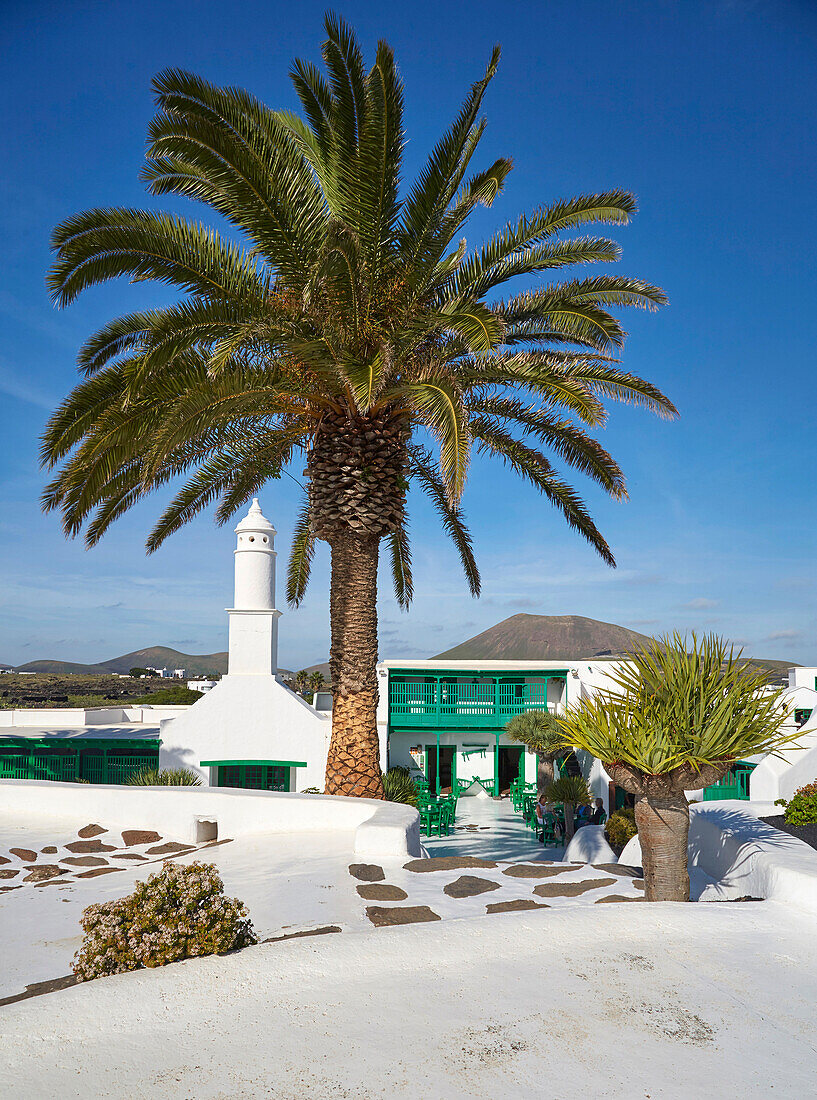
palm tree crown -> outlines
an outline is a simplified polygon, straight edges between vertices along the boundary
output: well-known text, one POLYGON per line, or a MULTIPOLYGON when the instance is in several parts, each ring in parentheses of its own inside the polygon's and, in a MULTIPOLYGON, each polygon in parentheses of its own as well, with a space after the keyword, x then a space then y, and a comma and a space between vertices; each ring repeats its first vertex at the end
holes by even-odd
MULTIPOLYGON (((481 102, 499 61, 498 48, 412 186, 402 192, 403 89, 390 47, 381 41, 368 73, 354 33, 341 19, 326 16, 325 75, 309 62, 295 61, 291 73, 304 116, 269 108, 240 88, 219 88, 190 73, 169 69, 154 80, 158 112, 150 126, 144 178, 151 193, 200 201, 231 225, 235 238, 179 216, 131 209, 96 209, 68 218, 53 233, 55 261, 48 280, 56 303, 65 307, 89 286, 123 276, 166 283, 183 295, 175 305, 118 316, 89 338, 78 353, 82 381, 49 421, 42 443, 43 463, 61 468, 43 495, 45 508, 61 510, 66 532, 93 544, 140 497, 183 474, 187 479, 148 537, 149 551, 211 503, 222 523, 299 454, 306 455, 309 494, 296 529, 288 576, 287 597, 296 605, 304 594, 316 538, 330 543, 338 584, 354 588, 351 562, 376 562, 379 540, 388 539, 397 598, 407 606, 413 590, 405 505, 406 489, 412 479, 430 496, 459 553, 473 594, 481 582, 459 506, 472 450, 498 458, 539 490, 611 565, 614 557, 579 495, 555 468, 548 454, 589 476, 616 499, 626 495, 622 470, 587 430, 604 424, 606 398, 641 404, 663 416, 675 415, 674 405, 653 385, 620 369, 616 357, 625 336, 610 307, 655 308, 666 300, 661 290, 641 280, 608 274, 549 283, 501 298, 500 288, 514 278, 620 258, 617 244, 599 236, 563 237, 584 224, 627 224, 637 205, 625 191, 583 195, 538 208, 504 227, 479 248, 468 250, 462 231, 476 206, 491 206, 512 167, 504 157, 475 173, 469 168, 484 131, 481 102)), ((332 680, 337 693, 346 691, 341 657, 352 637, 334 627, 332 680)), ((350 682, 377 691, 365 668, 376 653, 376 620, 350 682)), ((359 588, 364 605, 371 603, 374 581, 359 588)))
POLYGON ((557 718, 548 711, 532 710, 513 716, 504 727, 510 740, 524 744, 533 751, 552 760, 562 753, 567 751, 564 734, 557 718))

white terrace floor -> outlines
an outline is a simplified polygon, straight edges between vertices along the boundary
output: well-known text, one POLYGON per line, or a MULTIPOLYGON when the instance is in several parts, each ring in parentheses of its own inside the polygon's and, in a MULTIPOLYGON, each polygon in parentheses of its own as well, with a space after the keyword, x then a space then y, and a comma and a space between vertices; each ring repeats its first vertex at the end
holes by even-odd
MULTIPOLYGON (((817 1071, 817 950, 812 915, 776 902, 692 905, 594 904, 603 898, 639 899, 632 879, 601 868, 547 865, 549 856, 505 804, 463 798, 458 813, 460 829, 448 838, 428 838, 432 856, 514 861, 529 875, 507 874, 510 864, 419 873, 403 860, 356 866, 348 834, 291 838, 273 834, 170 855, 183 861, 202 857, 217 864, 228 891, 246 900, 261 938, 332 925, 344 933, 265 943, 223 958, 198 960, 92 982, 0 1007, 0 1098, 152 1098, 322 1100, 509 1098, 670 1100, 810 1096, 817 1071), (438 918, 406 927, 373 928, 368 895, 377 886, 406 894, 404 901, 379 905, 384 911, 427 907, 438 918), (502 912, 496 908, 522 902, 536 911, 502 912)), ((7 821, 0 820, 2 870, 58 864, 71 872, 0 894, 1 996, 69 972, 81 909, 92 901, 123 894, 163 857, 151 840, 128 845, 121 834, 99 833, 98 876, 81 878, 85 864, 63 864, 83 822, 7 821), (10 848, 37 850, 37 860, 23 862, 10 848), (105 868, 121 861, 129 869, 112 873, 105 868)))
POLYGON ((262 1097, 278 1100, 420 1100, 488 1099, 533 1100, 689 1100, 766 1100, 813 1096, 817 1059, 814 1046, 817 963, 813 918, 770 902, 751 904, 585 906, 496 916, 264 944, 227 957, 198 960, 87 983, 0 1009, 0 1037, 4 1065, 0 1095, 11 1098, 214 1100, 262 1097))
POLYGON ((508 798, 498 802, 486 796, 459 798, 456 825, 448 836, 423 838, 423 844, 430 856, 466 855, 499 860, 561 860, 563 852, 562 848, 544 849, 536 840, 531 830, 525 827, 521 814, 515 813, 508 798))
MULTIPOLYGON (((408 869, 405 860, 383 860, 350 873, 360 861, 352 855, 353 834, 264 834, 193 849, 168 836, 140 843, 112 829, 84 840, 77 835, 89 822, 55 818, 0 815, 0 940, 3 947, 0 974, 0 999, 22 993, 27 986, 68 975, 81 939, 79 920, 84 907, 130 893, 135 881, 157 870, 167 856, 186 863, 200 858, 217 865, 228 893, 245 901, 260 939, 331 926, 344 931, 374 929, 373 921, 392 921, 395 914, 379 912, 383 908, 428 907, 427 920, 484 915, 505 902, 556 905, 593 903, 601 894, 639 896, 629 880, 590 868, 559 866, 559 880, 569 887, 562 897, 536 898, 534 888, 554 890, 537 877, 518 878, 502 873, 506 866, 444 868, 430 874, 408 869), (575 882, 593 880, 594 887, 578 897, 571 897, 575 882), (451 887, 465 874, 472 881, 451 887)), ((507 803, 469 797, 459 801, 457 828, 447 837, 427 838, 427 849, 432 856, 475 857, 491 862, 561 860, 562 849, 544 850, 507 803)))

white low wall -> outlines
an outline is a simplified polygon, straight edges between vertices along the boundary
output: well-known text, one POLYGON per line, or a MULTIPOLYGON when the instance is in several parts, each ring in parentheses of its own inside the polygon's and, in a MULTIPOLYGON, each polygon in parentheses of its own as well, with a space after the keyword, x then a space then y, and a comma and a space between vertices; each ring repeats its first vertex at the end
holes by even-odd
POLYGON ((793 904, 813 911, 817 910, 817 851, 797 838, 774 828, 758 818, 772 816, 781 812, 772 803, 721 801, 691 807, 689 856, 691 866, 698 866, 716 882, 704 889, 699 900, 704 901, 750 896, 793 904))
POLYGON ((420 857, 419 817, 415 809, 400 804, 334 796, 304 795, 220 788, 137 787, 13 780, 0 780, 0 812, 83 819, 82 824, 91 823, 149 829, 190 842, 196 841, 198 821, 216 821, 220 839, 260 833, 353 832, 355 854, 402 857, 420 857))
MULTIPOLYGON (((759 819, 776 815, 781 811, 771 803, 724 800, 690 806, 690 823, 688 857, 691 883, 695 880, 697 870, 710 880, 699 893, 698 901, 731 900, 747 896, 792 904, 817 912, 817 851, 797 838, 778 830, 759 819)), ((642 862, 639 840, 636 836, 627 845, 618 860, 623 864, 638 865, 642 862)))

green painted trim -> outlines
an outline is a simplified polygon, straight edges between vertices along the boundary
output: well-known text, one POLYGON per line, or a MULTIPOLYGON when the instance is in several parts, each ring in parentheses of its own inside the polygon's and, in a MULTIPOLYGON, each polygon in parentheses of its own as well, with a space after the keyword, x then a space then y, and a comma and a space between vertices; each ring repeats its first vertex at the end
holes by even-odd
POLYGON ((131 749, 135 747, 158 748, 162 743, 160 739, 113 738, 109 739, 95 738, 69 738, 9 736, 0 738, 0 749, 11 748, 15 749, 35 747, 39 748, 46 747, 50 749, 62 748, 77 751, 93 748, 101 750, 113 748, 126 748, 131 749))
POLYGON ((388 668, 388 676, 410 676, 416 679, 424 678, 481 677, 493 677, 503 679, 519 677, 567 677, 569 669, 516 669, 498 670, 489 668, 481 669, 428 669, 388 668))
POLYGON ((307 767, 307 762, 286 761, 278 760, 261 760, 257 759, 243 760, 232 760, 212 760, 200 761, 200 767, 209 766, 219 767, 234 766, 265 766, 288 767, 307 767))

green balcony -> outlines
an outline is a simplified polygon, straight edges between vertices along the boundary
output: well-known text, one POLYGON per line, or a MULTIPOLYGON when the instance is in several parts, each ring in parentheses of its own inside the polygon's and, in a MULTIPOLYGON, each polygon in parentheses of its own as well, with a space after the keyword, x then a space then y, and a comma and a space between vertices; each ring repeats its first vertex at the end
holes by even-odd
POLYGON ((500 729, 515 715, 533 710, 553 709, 557 693, 549 688, 554 681, 562 687, 559 696, 563 695, 566 671, 558 671, 539 676, 481 673, 477 676, 453 673, 420 675, 413 673, 391 672, 389 680, 389 725, 396 729, 500 729))

